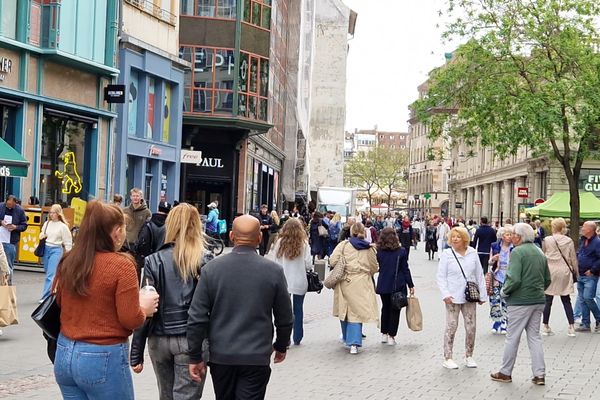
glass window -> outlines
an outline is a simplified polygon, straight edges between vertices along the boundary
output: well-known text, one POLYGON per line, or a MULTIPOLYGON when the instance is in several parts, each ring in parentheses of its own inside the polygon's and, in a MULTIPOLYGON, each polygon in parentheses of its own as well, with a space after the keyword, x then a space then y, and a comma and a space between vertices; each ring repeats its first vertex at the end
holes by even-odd
POLYGON ((223 91, 218 89, 215 93, 215 97, 214 99, 215 103, 215 107, 214 112, 217 113, 231 113, 233 109, 233 92, 223 91))
POLYGON ((248 92, 248 79, 249 59, 249 55, 245 53, 240 53, 240 59, 239 82, 239 90, 243 92, 248 92))
POLYGON ((252 57, 250 61, 250 80, 249 91, 253 93, 257 92, 258 81, 257 83, 258 77, 258 60, 256 57, 252 57))
POLYGON ((13 39, 17 38, 16 37, 16 31, 17 9, 17 0, 4 0, 0 3, 2 4, 2 9, 0 12, 0 35, 13 39))
POLYGON ((251 9, 251 0, 244 0, 243 17, 243 21, 250 23, 251 9))
POLYGON ((226 89, 233 90, 233 84, 234 76, 233 74, 235 65, 234 56, 234 50, 218 50, 217 48, 215 56, 215 87, 218 89, 226 89))
POLYGON ((217 15, 218 18, 235 19, 236 17, 236 6, 237 0, 218 0, 217 15))
POLYGON ((216 0, 197 0, 198 7, 197 16, 208 17, 215 17, 215 4, 216 0))
POLYGON ((252 9, 251 22, 253 25, 260 26, 261 18, 261 7, 260 3, 256 2, 252 2, 252 9))
POLYGON ((148 78, 148 92, 147 115, 147 126, 145 138, 153 138, 153 134, 155 126, 155 103, 156 99, 155 92, 155 80, 152 78, 148 78))
POLYGON ((244 93, 239 93, 238 98, 238 114, 242 116, 248 116, 247 101, 247 97, 244 93))
POLYGON ((271 9, 270 7, 263 7, 262 10, 261 18, 261 22, 260 26, 266 29, 270 29, 271 9))
POLYGON ((269 61, 266 59, 261 59, 260 68, 260 95, 264 97, 267 97, 268 93, 269 75, 269 61))
POLYGON ((194 63, 194 88, 211 88, 213 80, 213 49, 196 48, 194 54, 195 54, 194 63))
POLYGON ((137 114, 138 108, 139 86, 139 77, 137 72, 132 71, 130 75, 130 82, 128 88, 128 135, 135 136, 137 131, 137 114))
POLYGON ((194 0, 181 0, 180 7, 180 14, 183 15, 194 15, 194 0))

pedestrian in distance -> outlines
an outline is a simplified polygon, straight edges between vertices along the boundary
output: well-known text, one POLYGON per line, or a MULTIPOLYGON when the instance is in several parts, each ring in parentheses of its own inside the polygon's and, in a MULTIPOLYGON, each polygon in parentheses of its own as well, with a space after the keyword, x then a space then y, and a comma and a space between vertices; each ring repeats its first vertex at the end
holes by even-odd
POLYGON ((127 234, 126 238, 129 250, 135 253, 135 244, 138 238, 139 233, 142 227, 148 219, 150 219, 152 215, 143 198, 143 192, 138 188, 132 188, 130 191, 130 200, 131 202, 129 206, 122 210, 129 219, 127 225, 127 234))
POLYGON ((121 207, 123 202, 123 196, 120 194, 114 194, 113 199, 113 204, 119 207, 121 207))
POLYGON ((263 257, 267 252, 267 246, 269 239, 270 234, 269 231, 273 223, 272 217, 270 215, 268 211, 268 206, 264 203, 261 207, 259 215, 257 217, 260 223, 260 231, 261 229, 262 240, 259 245, 259 254, 263 257))
POLYGON ((308 288, 308 284, 306 272, 312 270, 312 262, 311 251, 305 230, 301 222, 297 219, 289 219, 279 232, 279 238, 275 245, 275 261, 282 266, 286 279, 288 287, 288 291, 292 298, 294 320, 293 329, 293 343, 299 346, 303 338, 303 305, 305 296, 308 288))
POLYGON ((577 281, 578 273, 578 269, 577 258, 574 244, 571 238, 565 235, 566 229, 566 221, 562 218, 556 218, 551 221, 552 235, 544 238, 542 244, 542 248, 547 259, 551 277, 551 283, 545 292, 545 305, 543 315, 543 322, 542 335, 547 336, 554 334, 549 325, 549 320, 554 296, 560 296, 567 319, 568 323, 568 336, 575 337, 575 331, 573 309, 571 303, 570 295, 574 293, 574 285, 577 281))
POLYGON ((326 243, 328 236, 321 235, 319 227, 324 228, 328 233, 328 226, 323 220, 322 215, 319 211, 315 211, 309 225, 309 241, 311 249, 311 253, 313 257, 313 264, 315 257, 318 259, 323 259, 326 254, 326 243))
POLYGON ((54 285, 56 289, 56 300, 61 309, 60 320, 60 331, 54 367, 55 378, 65 399, 134 400, 133 382, 127 361, 129 355, 128 338, 136 328, 142 325, 145 319, 157 311, 158 294, 140 292, 137 279, 135 261, 127 254, 118 252, 126 238, 126 230, 123 212, 119 207, 94 200, 88 203, 80 228, 79 236, 71 251, 66 253, 59 264, 54 285))
POLYGON ((68 252, 72 249, 73 243, 72 236, 61 206, 58 204, 53 204, 50 209, 47 221, 43 224, 40 235, 40 239, 46 239, 44 253, 42 258, 46 277, 42 292, 40 299, 40 303, 50 294, 50 290, 54 279, 59 262, 63 254, 63 249, 68 252))
POLYGON ((351 236, 349 240, 338 244, 331 256, 330 263, 334 268, 340 262, 345 263, 345 278, 336 284, 334 290, 333 316, 337 317, 340 321, 342 333, 342 340, 350 349, 350 354, 358 354, 358 348, 362 346, 362 325, 365 323, 378 322, 379 314, 373 280, 373 275, 378 272, 378 266, 375 248, 365 241, 365 229, 363 223, 357 222, 352 225, 350 232, 351 236))
POLYGON ((476 334, 476 303, 467 301, 465 294, 467 280, 476 283, 479 289, 480 298, 479 305, 484 304, 488 299, 483 272, 477 252, 469 244, 470 240, 466 228, 457 227, 450 230, 447 237, 450 248, 443 250, 440 257, 437 274, 437 281, 446 309, 446 327, 444 337, 444 358, 443 367, 450 369, 459 369, 458 365, 453 359, 453 344, 458 325, 459 313, 463 315, 466 336, 465 341, 465 363, 467 368, 476 368, 477 364, 473 357, 476 334))
POLYGON ((480 263, 483 267, 484 275, 488 270, 491 246, 493 243, 497 241, 497 233, 488 223, 488 217, 482 217, 480 221, 481 222, 480 226, 476 230, 472 240, 472 247, 476 248, 480 259, 480 263))
POLYGON ((218 235, 218 228, 219 212, 217 202, 212 202, 206 207, 209 209, 205 225, 205 230, 209 236, 214 237, 218 235))
POLYGON ((356 222, 356 218, 354 217, 348 217, 340 232, 338 240, 338 244, 350 238, 351 236, 350 230, 351 230, 352 225, 356 222))
POLYGON ((169 203, 159 203, 158 209, 158 213, 153 213, 151 218, 142 226, 135 247, 135 256, 138 269, 138 276, 139 276, 144 266, 144 262, 145 258, 159 250, 159 248, 163 246, 165 235, 165 225, 166 219, 172 207, 169 203))
POLYGON ((266 248, 265 255, 269 253, 272 247, 276 242, 278 238, 280 227, 280 219, 277 212, 273 209, 270 214, 271 218, 273 222, 269 229, 269 239, 266 248))
POLYGON ((437 229, 430 220, 426 228, 425 239, 425 250, 428 255, 428 260, 435 260, 435 254, 438 250, 437 243, 437 229))
POLYGON ((596 233, 596 225, 593 221, 588 221, 583 224, 581 232, 582 236, 579 243, 577 258, 579 272, 578 283, 578 299, 581 303, 582 315, 581 323, 575 330, 579 332, 590 332, 591 326, 590 311, 596 320, 595 329, 595 333, 600 333, 600 311, 597 300, 599 300, 600 294, 598 291, 598 277, 600 273, 600 239, 596 233))
POLYGON ((543 344, 540 333, 540 323, 544 308, 545 298, 544 292, 550 284, 551 278, 547 260, 540 248, 534 244, 535 232, 529 224, 517 222, 514 226, 512 241, 515 248, 511 253, 510 262, 502 292, 508 304, 508 326, 501 369, 491 375, 492 380, 503 382, 511 382, 513 369, 516 359, 521 335, 525 330, 531 357, 533 377, 532 383, 538 385, 545 385, 545 366, 543 348, 543 344))
POLYGON ((413 228, 410 221, 410 219, 406 214, 401 220, 397 218, 395 228, 400 242, 402 246, 406 251, 408 256, 410 248, 413 243, 414 236, 413 235, 413 228))
POLYGON ((342 229, 341 216, 339 213, 335 213, 330 221, 328 231, 329 236, 327 239, 327 254, 330 258, 339 240, 340 233, 342 229))
MULTIPOLYGON (((448 224, 444 218, 440 218, 436 226, 437 232, 436 231, 437 245, 438 251, 443 252, 448 246, 448 235, 450 228, 448 224)), ((440 253, 440 258, 442 254, 440 253)))
POLYGON ((507 305, 505 300, 501 295, 501 291, 506 278, 506 273, 508 268, 511 252, 513 248, 512 241, 512 237, 513 229, 512 225, 505 225, 499 229, 497 233, 499 240, 491 245, 491 251, 489 261, 491 276, 492 293, 489 297, 490 309, 490 318, 493 320, 492 333, 497 334, 506 334, 507 320, 507 305))
POLYGON ((186 332, 189 309, 203 265, 214 257, 206 249, 202 233, 203 229, 198 210, 190 204, 181 203, 168 214, 165 223, 165 243, 159 251, 146 257, 142 278, 142 286, 153 286, 161 299, 158 311, 151 319, 147 319, 143 326, 134 332, 131 346, 130 363, 135 374, 142 372, 144 365, 144 351, 147 339, 149 353, 159 389, 159 399, 167 400, 199 399, 202 395, 204 380, 197 382, 192 379, 188 371, 189 359, 186 332))
POLYGON ((282 363, 285 359, 293 324, 293 317, 291 304, 283 268, 279 264, 257 255, 255 249, 262 242, 260 223, 254 216, 242 215, 235 219, 229 235, 234 247, 230 253, 216 258, 205 265, 190 307, 187 331, 190 361, 189 370, 193 380, 201 383, 206 373, 206 360, 203 356, 203 345, 205 338, 210 340, 210 360, 209 364, 216 400, 243 399, 264 399, 271 371, 270 358, 274 352, 274 363, 282 363))
POLYGON ((6 256, 10 273, 7 281, 10 286, 12 279, 12 275, 21 233, 27 229, 27 219, 23 208, 19 205, 15 196, 9 194, 4 203, 0 203, 0 235, 4 252, 6 256))
POLYGON ((414 295, 414 286, 408 263, 408 256, 406 250, 401 247, 397 236, 393 228, 384 228, 381 232, 377 246, 377 259, 379 267, 379 271, 376 288, 376 293, 380 296, 382 304, 380 323, 382 337, 381 342, 390 345, 396 345, 395 338, 397 334, 400 316, 400 309, 395 308, 392 304, 391 297, 394 292, 399 291, 408 296, 407 286, 410 291, 410 295, 414 295))

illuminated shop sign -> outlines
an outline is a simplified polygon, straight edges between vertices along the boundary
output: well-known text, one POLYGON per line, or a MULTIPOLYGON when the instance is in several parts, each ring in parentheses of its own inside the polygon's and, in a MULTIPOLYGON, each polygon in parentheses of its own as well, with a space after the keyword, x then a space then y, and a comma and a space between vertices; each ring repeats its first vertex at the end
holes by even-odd
POLYGON ((74 152, 67 152, 63 158, 63 171, 58 171, 60 170, 55 171, 55 176, 62 180, 62 193, 66 194, 79 193, 82 191, 82 185, 81 178, 77 171, 77 166, 74 152))

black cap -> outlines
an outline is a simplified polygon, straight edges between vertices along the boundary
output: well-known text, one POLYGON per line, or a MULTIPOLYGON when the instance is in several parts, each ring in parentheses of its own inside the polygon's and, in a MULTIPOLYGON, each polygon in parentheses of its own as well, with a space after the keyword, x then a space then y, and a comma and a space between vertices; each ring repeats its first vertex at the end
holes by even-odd
POLYGON ((164 203, 159 203, 158 210, 160 212, 168 214, 172 207, 171 204, 162 202, 164 203))

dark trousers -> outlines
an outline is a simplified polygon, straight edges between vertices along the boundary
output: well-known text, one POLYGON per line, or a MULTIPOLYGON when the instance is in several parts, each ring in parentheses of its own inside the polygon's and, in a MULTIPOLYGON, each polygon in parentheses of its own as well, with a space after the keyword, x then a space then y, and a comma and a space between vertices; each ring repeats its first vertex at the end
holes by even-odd
POLYGON ((483 270, 483 272, 485 275, 488 271, 488 264, 490 256, 489 253, 485 254, 481 253, 478 254, 483 270))
POLYGON ((259 254, 262 256, 264 256, 267 251, 267 246, 269 239, 270 234, 269 234, 268 230, 263 230, 262 233, 263 234, 261 243, 259 245, 259 254))
POLYGON ((209 363, 210 369, 216 400, 261 400, 265 398, 266 390, 271 372, 270 366, 238 366, 209 363))
MULTIPOLYGON (((574 318, 572 306, 570 300, 570 295, 560 296, 566 316, 569 324, 572 325, 574 324, 574 318)), ((545 305, 543 313, 543 323, 547 325, 550 317, 552 304, 554 296, 549 295, 545 295, 545 305)))
POLYGON ((400 310, 394 307, 391 302, 391 294, 380 294, 382 302, 381 315, 381 333, 391 335, 389 336, 395 337, 397 333, 399 324, 400 314, 400 310))

